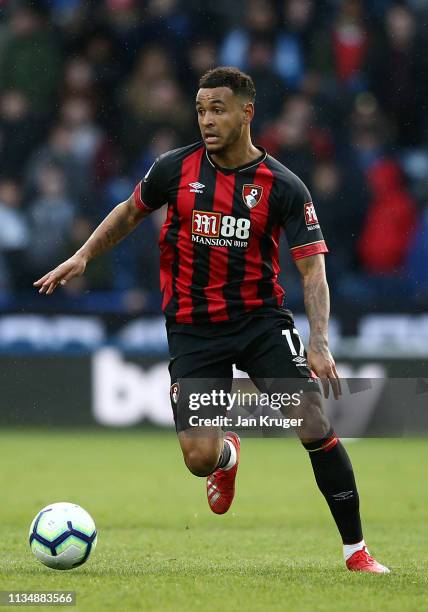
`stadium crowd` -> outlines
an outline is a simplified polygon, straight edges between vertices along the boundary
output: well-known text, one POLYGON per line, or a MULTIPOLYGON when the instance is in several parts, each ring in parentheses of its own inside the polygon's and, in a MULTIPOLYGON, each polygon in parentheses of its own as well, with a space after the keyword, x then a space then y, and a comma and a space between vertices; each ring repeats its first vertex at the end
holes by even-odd
MULTIPOLYGON (((73 252, 114 205, 126 198, 160 153, 199 140, 194 101, 199 75, 215 65, 236 65, 252 74, 258 91, 252 139, 300 176, 310 188, 331 254, 326 257, 334 306, 381 309, 424 308, 428 303, 428 0, 409 0, 400 3, 383 0, 249 0, 201 2, 194 0, 40 0, 36 2, 0 0, 0 309, 24 309, 34 304, 33 281, 73 252)), ((88 267, 86 276, 69 283, 51 302, 56 308, 155 313, 159 309, 157 237, 165 210, 151 215, 129 239, 88 267)), ((285 286, 292 306, 301 304, 299 281, 284 247, 285 286)))

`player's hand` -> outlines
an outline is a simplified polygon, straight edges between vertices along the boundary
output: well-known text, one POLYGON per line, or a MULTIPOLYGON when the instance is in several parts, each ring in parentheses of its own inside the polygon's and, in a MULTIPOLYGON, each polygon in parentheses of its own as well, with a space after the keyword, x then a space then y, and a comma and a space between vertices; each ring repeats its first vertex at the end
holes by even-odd
POLYGON ((329 397, 329 387, 331 385, 335 399, 338 399, 342 392, 339 376, 336 367, 335 362, 329 350, 325 349, 321 351, 316 351, 310 348, 309 347, 307 355, 309 367, 311 368, 320 379, 323 387, 324 395, 326 399, 329 397))
POLYGON ((83 275, 86 267, 86 259, 81 255, 77 253, 35 282, 33 284, 34 286, 39 288, 39 293, 52 294, 58 285, 65 285, 67 281, 75 277, 83 275))

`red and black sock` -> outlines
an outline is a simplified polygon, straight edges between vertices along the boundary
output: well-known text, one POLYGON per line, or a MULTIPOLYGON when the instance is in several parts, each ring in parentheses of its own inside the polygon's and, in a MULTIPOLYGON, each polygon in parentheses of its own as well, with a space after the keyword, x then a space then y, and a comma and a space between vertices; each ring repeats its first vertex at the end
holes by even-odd
POLYGON ((332 429, 324 439, 309 443, 302 443, 309 453, 316 481, 327 502, 340 533, 344 544, 350 544, 361 541, 363 539, 359 509, 359 497, 352 467, 349 457, 343 445, 332 429))

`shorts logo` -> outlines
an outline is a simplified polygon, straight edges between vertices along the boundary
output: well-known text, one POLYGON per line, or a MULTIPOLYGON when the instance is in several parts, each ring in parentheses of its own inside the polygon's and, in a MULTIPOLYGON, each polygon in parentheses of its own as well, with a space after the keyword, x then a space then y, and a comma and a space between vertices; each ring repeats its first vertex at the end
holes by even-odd
POLYGON ((174 404, 177 404, 178 403, 180 387, 178 381, 171 386, 170 391, 171 397, 174 404))
POLYGON ((220 232, 220 227, 221 213, 193 210, 192 219, 192 233, 198 235, 209 237, 218 237, 220 232))
POLYGON ((299 366, 305 366, 307 365, 307 361, 305 357, 301 356, 296 356, 291 360, 299 366))
POLYGON ((244 184, 242 191, 242 196, 245 204, 251 209, 255 207, 260 201, 263 193, 263 187, 257 185, 251 184, 244 184))
POLYGON ((318 224, 318 221, 316 213, 314 206, 312 202, 309 202, 304 204, 304 208, 305 220, 307 226, 318 224))

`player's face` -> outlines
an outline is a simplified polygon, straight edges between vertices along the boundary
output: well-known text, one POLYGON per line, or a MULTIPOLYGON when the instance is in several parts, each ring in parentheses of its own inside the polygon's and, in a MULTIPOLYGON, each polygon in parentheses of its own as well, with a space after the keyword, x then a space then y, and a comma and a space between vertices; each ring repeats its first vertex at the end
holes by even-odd
POLYGON ((242 135, 244 127, 248 122, 248 105, 238 96, 234 95, 231 89, 227 87, 218 87, 214 88, 201 88, 198 92, 196 99, 196 105, 199 127, 207 149, 211 153, 219 153, 237 142, 242 135))

